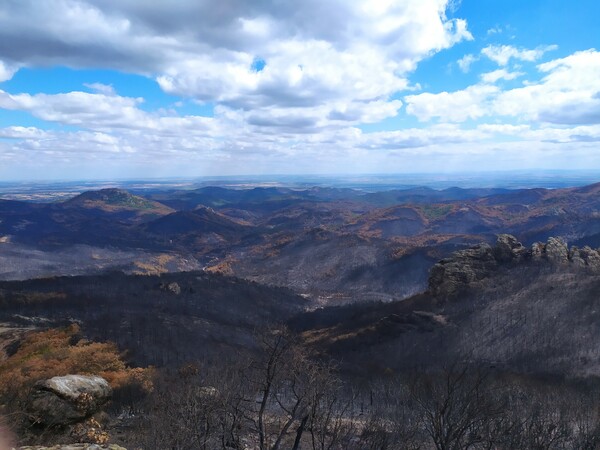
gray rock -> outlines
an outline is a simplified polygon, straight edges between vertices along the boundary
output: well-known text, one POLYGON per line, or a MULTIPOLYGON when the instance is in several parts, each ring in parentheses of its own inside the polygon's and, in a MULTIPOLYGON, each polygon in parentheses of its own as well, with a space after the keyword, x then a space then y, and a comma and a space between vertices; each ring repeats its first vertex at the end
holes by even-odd
POLYGON ((97 376, 68 375, 61 377, 57 377, 37 382, 31 391, 27 407, 30 419, 33 423, 40 423, 48 425, 64 425, 78 422, 96 413, 102 405, 108 401, 111 396, 112 391, 108 383, 104 378, 97 376))
POLYGON ((545 244, 544 244, 540 242, 535 242, 532 246, 529 252, 531 259, 537 261, 542 259, 545 255, 545 244))
POLYGON ((508 262, 521 259, 527 252, 527 250, 514 236, 506 234, 498 235, 496 244, 494 248, 494 256, 498 262, 508 262))
POLYGON ((562 239, 558 238, 550 237, 545 247, 545 256, 551 263, 559 265, 565 265, 569 263, 569 252, 567 244, 562 239))
POLYGON ((549 263, 556 266, 570 265, 600 273, 600 252, 592 249, 587 246, 580 249, 576 247, 569 249, 565 241, 559 238, 550 237, 547 243, 534 243, 529 250, 521 244, 515 237, 507 234, 502 234, 498 236, 496 245, 492 248, 487 244, 483 244, 464 250, 453 253, 451 257, 442 260, 433 266, 430 272, 429 283, 429 291, 434 295, 440 297, 453 296, 472 283, 490 277, 499 265, 511 263, 518 263, 529 259, 541 263, 549 263))
POLYGON ((586 246, 579 250, 579 254, 580 258, 585 262, 585 266, 595 271, 600 271, 600 253, 596 250, 593 249, 588 246, 586 246))
POLYGON ((167 290, 172 293, 176 295, 178 295, 181 293, 181 289, 178 283, 174 282, 167 284, 167 290))
POLYGON ((569 254, 568 257, 570 262, 576 267, 583 267, 587 266, 585 261, 582 257, 581 252, 578 247, 574 246, 569 250, 569 254))
POLYGON ((442 260, 433 266, 430 272, 429 283, 429 289, 435 296, 449 296, 455 294, 469 284, 487 277, 491 271, 495 269, 498 264, 494 256, 494 251, 490 245, 483 243, 469 249, 456 252, 449 258, 442 260))

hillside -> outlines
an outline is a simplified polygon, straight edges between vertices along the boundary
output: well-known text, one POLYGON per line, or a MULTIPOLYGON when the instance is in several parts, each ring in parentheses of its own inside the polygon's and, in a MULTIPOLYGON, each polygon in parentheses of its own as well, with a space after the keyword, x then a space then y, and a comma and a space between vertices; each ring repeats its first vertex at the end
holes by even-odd
MULTIPOLYGON (((600 339, 600 331, 594 325, 600 310, 600 252, 587 248, 569 248, 557 238, 527 248, 509 235, 501 235, 494 246, 483 244, 457 252, 435 264, 430 273, 428 290, 401 301, 345 303, 339 299, 323 303, 312 303, 286 289, 269 287, 239 279, 199 272, 145 276, 128 276, 117 273, 88 277, 69 277, 0 283, 0 321, 10 328, 57 326, 78 321, 87 337, 103 341, 114 340, 139 365, 181 364, 190 359, 213 357, 226 348, 251 348, 255 328, 285 322, 302 337, 306 344, 343 362, 345 371, 402 371, 423 365, 437 365, 459 360, 525 373, 548 373, 584 376, 600 374, 600 353, 593 344, 600 339)), ((403 269, 395 267, 397 277, 403 277, 403 269)), ((318 261, 327 266, 331 261, 318 261)), ((395 271, 390 267, 388 277, 395 271)))
MULTIPOLYGON (((226 438, 242 442, 257 442, 256 424, 267 406, 270 426, 282 432, 288 449, 298 435, 307 449, 315 436, 342 442, 337 448, 351 449, 380 448, 381 442, 409 442, 412 448, 429 448, 428 424, 450 407, 477 420, 470 428, 482 433, 487 448, 538 448, 530 444, 557 433, 555 448, 592 448, 598 434, 596 427, 571 429, 576 420, 597 423, 597 380, 600 373, 598 314, 600 310, 600 253, 590 248, 570 248, 559 238, 525 247, 510 235, 499 235, 494 246, 485 243, 455 252, 432 266, 427 290, 401 301, 349 303, 323 307, 287 290, 200 271, 156 276, 127 276, 121 273, 82 277, 65 277, 0 283, 0 348, 0 375, 34 386, 36 374, 53 375, 53 370, 86 371, 92 366, 105 377, 124 384, 91 427, 113 441, 134 448, 161 448, 178 445, 184 437, 188 448, 197 448, 197 438, 217 448, 226 438), (324 424, 320 431, 287 432, 281 423, 282 418, 301 427, 304 416, 314 424, 324 424), (294 404, 313 409, 313 415, 295 415, 294 404), (344 435, 331 434, 338 429, 344 430, 344 435), (197 437, 198 423, 204 424, 197 437)), ((10 403, 11 422, 24 442, 68 441, 76 428, 40 427, 18 418, 27 393, 10 391, 12 384, 5 380, 4 400, 17 393, 23 401, 10 403)), ((397 268, 385 275, 402 277, 406 268, 397 268)), ((317 254, 316 269, 331 262, 317 254)))
MULTIPOLYGON (((320 301, 367 299, 393 300, 403 298, 426 288, 428 269, 436 260, 481 241, 493 243, 497 234, 509 232, 528 245, 555 235, 579 246, 597 244, 600 233, 600 188, 597 184, 579 188, 555 189, 467 189, 451 188, 440 190, 425 188, 369 192, 343 188, 316 188, 294 189, 277 187, 242 189, 208 187, 192 190, 174 190, 149 193, 148 198, 116 189, 86 192, 66 202, 46 204, 5 201, 0 203, 0 242, 26 246, 26 251, 12 253, 6 264, 23 265, 18 255, 33 251, 49 252, 47 261, 57 260, 55 255, 79 245, 149 256, 133 257, 128 261, 115 258, 113 268, 147 264, 146 259, 165 254, 184 263, 166 267, 201 267, 265 283, 291 287, 320 301)), ((81 253, 80 266, 94 268, 94 262, 81 253)), ((81 274, 57 269, 54 274, 81 274)), ((108 260, 101 270, 111 266, 108 260)))
POLYGON ((81 208, 96 212, 100 214, 104 213, 114 215, 121 220, 146 220, 153 217, 156 218, 174 212, 172 208, 155 201, 150 200, 140 196, 134 195, 122 189, 110 188, 100 190, 85 192, 77 196, 62 203, 62 208, 81 208))
POLYGON ((528 374, 551 374, 559 376, 587 377, 600 375, 600 352, 595 344, 600 338, 600 330, 595 326, 600 309, 600 255, 597 250, 570 248, 554 239, 542 246, 525 247, 503 235, 494 247, 485 244, 456 253, 432 267, 428 290, 405 300, 386 303, 357 304, 316 310, 294 318, 291 323, 309 345, 326 351, 333 357, 344 362, 344 370, 354 373, 414 370, 418 367, 438 367, 460 361, 504 371, 528 374))
POLYGON ((178 366, 197 359, 218 357, 223 352, 238 348, 253 347, 253 336, 256 328, 286 320, 306 306, 306 300, 285 289, 268 287, 238 279, 198 272, 189 272, 156 276, 128 276, 117 272, 98 276, 68 277, 51 278, 18 282, 0 282, 0 320, 4 328, 40 327, 44 328, 62 326, 74 322, 79 323, 86 338, 102 341, 113 341, 123 350, 128 350, 129 359, 137 365, 178 366))

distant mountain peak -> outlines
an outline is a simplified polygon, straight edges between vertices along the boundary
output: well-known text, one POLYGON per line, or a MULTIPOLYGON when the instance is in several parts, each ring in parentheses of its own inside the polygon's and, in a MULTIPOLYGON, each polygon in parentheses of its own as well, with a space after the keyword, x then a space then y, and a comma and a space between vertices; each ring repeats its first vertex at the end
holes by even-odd
POLYGON ((141 198, 141 197, 136 196, 123 189, 117 188, 103 188, 105 189, 86 191, 65 202, 66 203, 77 203, 87 201, 100 201, 113 203, 116 202, 126 202, 132 199, 141 198))
POLYGON ((101 190, 87 191, 65 202, 64 205, 69 206, 86 207, 84 208, 113 209, 148 210, 160 210, 165 214, 171 212, 171 209, 162 204, 131 193, 125 190, 117 188, 106 188, 101 190))

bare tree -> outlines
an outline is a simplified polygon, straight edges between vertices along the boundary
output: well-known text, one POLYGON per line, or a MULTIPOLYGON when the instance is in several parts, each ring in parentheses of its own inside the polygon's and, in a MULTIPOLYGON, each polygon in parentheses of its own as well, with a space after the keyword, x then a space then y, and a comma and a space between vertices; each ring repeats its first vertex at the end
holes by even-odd
MULTIPOLYGON (((310 414, 310 407, 315 386, 323 383, 324 371, 321 366, 310 358, 306 350, 296 342, 293 336, 285 330, 272 330, 259 336, 259 341, 262 351, 262 357, 251 366, 247 376, 247 383, 253 387, 250 392, 256 392, 255 408, 250 407, 248 416, 258 439, 259 450, 280 450, 285 443, 286 448, 298 448, 310 414), (292 444, 288 442, 292 433, 296 436, 292 444)), ((248 399, 251 406, 253 399, 248 399)))
POLYGON ((330 370, 323 370, 320 377, 316 382, 311 393, 309 419, 310 442, 313 450, 329 450, 341 448, 348 448, 353 435, 357 433, 357 426, 352 415, 353 395, 343 391, 340 381, 332 376, 330 370))
POLYGON ((492 419, 501 413, 501 409, 494 400, 494 396, 489 392, 489 387, 486 383, 487 377, 479 371, 470 372, 468 367, 459 367, 455 365, 447 369, 440 375, 419 375, 411 385, 411 395, 421 415, 423 428, 429 436, 438 450, 455 450, 471 448, 484 441, 483 431, 492 419))

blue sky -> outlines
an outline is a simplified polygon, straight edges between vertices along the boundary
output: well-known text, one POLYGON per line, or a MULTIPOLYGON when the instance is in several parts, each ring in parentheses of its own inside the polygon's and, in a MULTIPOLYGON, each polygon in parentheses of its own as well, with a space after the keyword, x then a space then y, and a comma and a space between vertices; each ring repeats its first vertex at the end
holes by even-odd
POLYGON ((6 0, 0 3, 0 180, 168 177, 201 175, 468 172, 526 169, 600 169, 600 34, 597 30, 599 1, 517 0, 308 0, 301 2, 226 0, 215 1, 189 0, 145 2, 133 0, 6 0))

